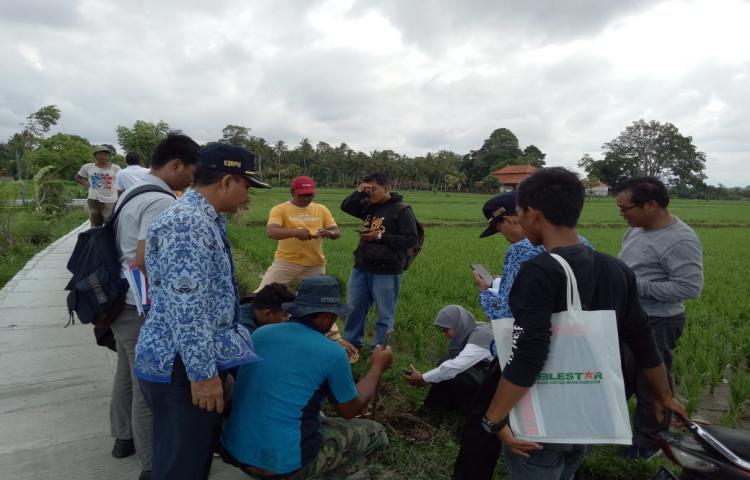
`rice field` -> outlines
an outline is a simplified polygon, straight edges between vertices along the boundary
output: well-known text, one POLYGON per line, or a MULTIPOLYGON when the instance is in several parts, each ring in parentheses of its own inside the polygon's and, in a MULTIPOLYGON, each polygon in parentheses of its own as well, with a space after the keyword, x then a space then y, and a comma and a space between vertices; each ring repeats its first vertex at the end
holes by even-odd
MULTIPOLYGON (((687 324, 675 357, 676 393, 693 414, 718 423, 750 427, 750 377, 748 370, 750 355, 750 203, 725 201, 675 201, 670 206, 671 212, 693 226, 704 244, 705 286, 700 298, 687 304, 687 324)), ((399 377, 398 370, 412 362, 423 371, 429 369, 441 354, 445 342, 430 325, 435 315, 445 304, 460 304, 474 313, 477 319, 486 320, 477 300, 469 263, 481 263, 494 273, 499 273, 508 243, 499 235, 483 239, 477 238, 485 223, 480 207, 489 196, 476 194, 405 192, 404 199, 413 206, 416 216, 426 227, 426 239, 422 252, 403 278, 397 313, 395 348, 397 359, 393 369, 386 375, 382 405, 384 417, 414 410, 427 390, 410 388, 399 377)), ((383 457, 384 466, 399 478, 447 478, 457 451, 459 419, 449 419, 432 431, 429 441, 413 441, 397 427, 392 428, 391 446, 383 457)), ((248 293, 256 287, 265 268, 271 263, 276 243, 265 236, 264 226, 270 206, 289 198, 288 190, 276 189, 269 191, 253 191, 251 207, 230 226, 230 238, 234 247, 237 274, 243 290, 248 293)), ((600 251, 617 256, 625 227, 611 198, 588 200, 582 213, 580 231, 600 251)), ((338 207, 348 190, 320 190, 315 201, 327 205, 342 228, 342 238, 324 244, 329 273, 346 281, 352 266, 357 234, 347 227, 358 224, 358 220, 341 212, 338 207)), ((611 448, 603 447, 591 454, 581 471, 583 478, 649 478, 658 468, 659 462, 626 463, 616 458, 611 448)), ((501 465, 495 477, 505 478, 501 465)), ((355 369, 364 370, 367 365, 357 365, 355 369)))

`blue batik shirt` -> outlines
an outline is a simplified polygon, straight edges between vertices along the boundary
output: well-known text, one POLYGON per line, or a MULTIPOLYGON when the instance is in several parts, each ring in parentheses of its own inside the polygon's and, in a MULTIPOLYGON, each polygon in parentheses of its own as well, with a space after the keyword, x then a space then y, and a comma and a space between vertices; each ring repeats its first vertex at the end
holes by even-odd
MULTIPOLYGON (((489 319, 494 319, 511 318, 512 314, 508 303, 511 289, 514 281, 523 263, 545 251, 542 245, 534 246, 526 237, 524 239, 511 245, 506 253, 504 260, 502 274, 498 288, 495 294, 490 289, 480 290, 479 295, 479 302, 489 319)), ((580 241, 589 248, 593 248, 591 244, 583 237, 579 236, 580 241)))
POLYGON ((202 381, 216 376, 218 371, 259 360, 247 329, 238 323, 239 309, 237 287, 234 280, 231 251, 226 235, 227 222, 200 193, 191 190, 160 215, 149 229, 146 245, 146 265, 150 280, 151 310, 140 332, 136 349, 134 371, 140 379, 158 383, 170 383, 173 363, 176 355, 180 355, 190 381, 202 381))

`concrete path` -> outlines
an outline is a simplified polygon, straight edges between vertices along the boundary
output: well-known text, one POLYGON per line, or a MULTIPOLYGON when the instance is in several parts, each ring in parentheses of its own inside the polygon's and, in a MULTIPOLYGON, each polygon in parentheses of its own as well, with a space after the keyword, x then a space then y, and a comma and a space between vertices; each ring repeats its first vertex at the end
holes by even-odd
MULTIPOLYGON (((110 456, 113 440, 109 435, 109 406, 115 357, 108 349, 96 346, 91 326, 79 324, 66 328, 67 315, 65 286, 70 277, 66 264, 74 246, 78 233, 89 227, 86 223, 54 243, 34 257, 0 292, 0 480, 42 479, 79 480, 137 480, 141 468, 137 456, 118 460, 110 456)), ((211 479, 246 478, 239 471, 215 458, 211 479)))

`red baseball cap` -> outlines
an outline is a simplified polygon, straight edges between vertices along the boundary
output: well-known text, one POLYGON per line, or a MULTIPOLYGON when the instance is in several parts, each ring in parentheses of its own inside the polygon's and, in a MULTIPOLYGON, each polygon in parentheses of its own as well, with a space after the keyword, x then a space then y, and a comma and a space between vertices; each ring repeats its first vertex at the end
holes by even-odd
POLYGON ((295 194, 303 195, 316 193, 316 185, 314 179, 308 176, 299 176, 292 179, 291 188, 295 194))

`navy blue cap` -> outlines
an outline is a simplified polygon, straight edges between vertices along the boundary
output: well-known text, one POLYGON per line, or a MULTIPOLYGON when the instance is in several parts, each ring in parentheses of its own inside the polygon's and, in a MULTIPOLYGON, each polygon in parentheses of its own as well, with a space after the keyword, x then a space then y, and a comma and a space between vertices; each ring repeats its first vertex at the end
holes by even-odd
POLYGON ((207 169, 220 171, 241 176, 248 180, 250 186, 258 188, 272 188, 267 184, 262 182, 252 177, 255 173, 255 155, 251 152, 241 147, 233 145, 218 143, 213 143, 203 147, 200 151, 197 163, 197 168, 202 169, 207 169))
POLYGON ((480 234, 480 238, 488 237, 498 232, 495 227, 495 224, 502 220, 505 215, 516 215, 516 192, 507 192, 494 197, 487 201, 482 208, 483 213, 489 223, 486 229, 480 234))
POLYGON ((340 317, 345 317, 350 313, 350 309, 348 305, 342 301, 342 287, 339 281, 334 277, 327 275, 319 275, 304 278, 300 284, 297 294, 293 302, 287 302, 282 304, 282 308, 295 317, 302 317, 314 313, 328 312, 333 313, 340 317))

